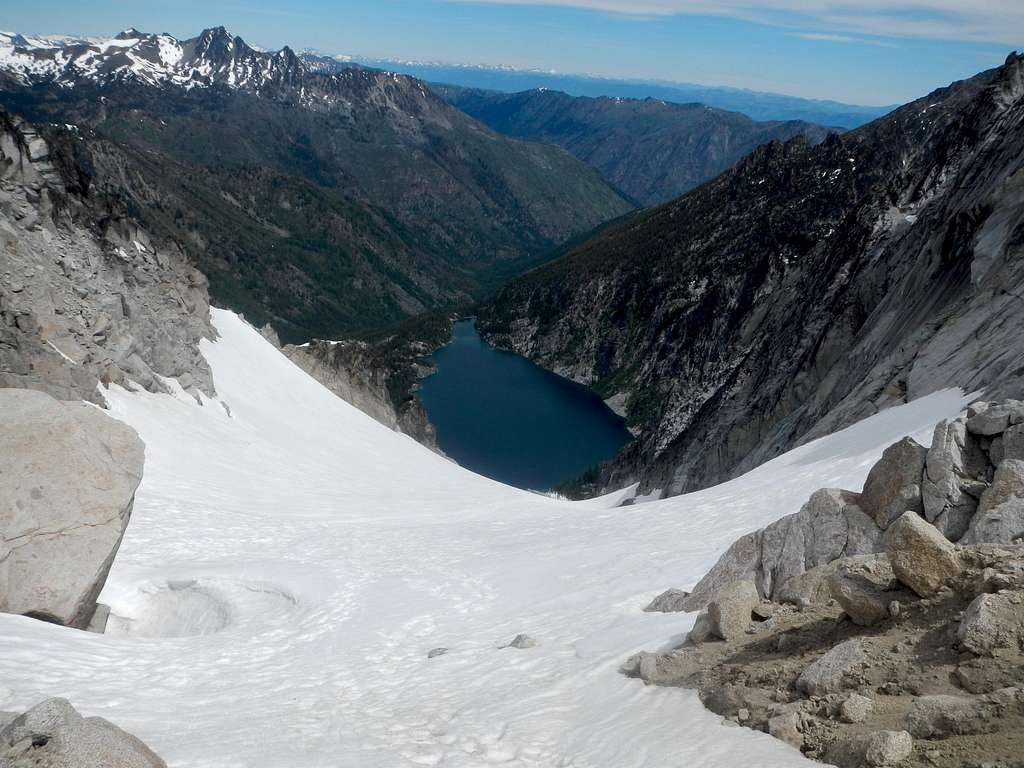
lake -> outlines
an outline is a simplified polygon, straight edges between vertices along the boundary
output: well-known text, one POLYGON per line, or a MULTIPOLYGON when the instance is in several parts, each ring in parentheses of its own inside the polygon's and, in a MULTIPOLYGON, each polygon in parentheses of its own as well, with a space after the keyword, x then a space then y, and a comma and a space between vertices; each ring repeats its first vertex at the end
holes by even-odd
POLYGON ((522 356, 492 348, 480 338, 471 320, 456 322, 452 341, 431 356, 438 371, 422 381, 419 395, 436 430, 438 445, 447 455, 467 469, 516 487, 534 490, 548 490, 561 482, 575 478, 591 467, 610 458, 632 438, 621 418, 609 409, 599 397, 585 387, 540 368, 522 356))

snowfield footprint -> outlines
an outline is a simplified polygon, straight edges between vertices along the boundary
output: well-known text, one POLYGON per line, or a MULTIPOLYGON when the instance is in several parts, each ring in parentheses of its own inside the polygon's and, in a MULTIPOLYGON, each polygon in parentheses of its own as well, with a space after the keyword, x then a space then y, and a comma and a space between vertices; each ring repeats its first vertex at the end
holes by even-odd
POLYGON ((108 623, 107 634, 148 638, 176 638, 209 635, 254 622, 266 623, 269 618, 293 611, 298 605, 296 598, 281 588, 265 583, 209 578, 186 580, 172 580, 150 583, 140 587, 133 597, 115 606, 108 623))

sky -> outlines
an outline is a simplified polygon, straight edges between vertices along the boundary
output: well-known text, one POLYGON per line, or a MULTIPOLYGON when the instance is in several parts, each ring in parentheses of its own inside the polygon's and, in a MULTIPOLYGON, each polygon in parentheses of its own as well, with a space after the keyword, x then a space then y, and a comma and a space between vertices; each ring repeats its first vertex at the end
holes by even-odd
POLYGON ((496 65, 623 78, 650 79, 729 86, 870 105, 900 104, 954 81, 1002 63, 1009 51, 1024 47, 1024 0, 287 0, 172 0, 44 0, 9 4, 0 11, 0 29, 31 34, 111 35, 127 27, 191 38, 204 28, 221 24, 252 43, 273 49, 282 45, 360 57, 496 65))

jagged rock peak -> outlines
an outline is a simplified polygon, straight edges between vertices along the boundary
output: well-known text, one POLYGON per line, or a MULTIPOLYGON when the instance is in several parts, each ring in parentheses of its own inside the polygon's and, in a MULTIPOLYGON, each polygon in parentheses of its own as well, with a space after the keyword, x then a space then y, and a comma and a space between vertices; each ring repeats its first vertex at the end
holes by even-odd
POLYGON ((293 85, 309 71, 289 47, 273 52, 265 52, 251 46, 222 26, 206 28, 196 37, 182 41, 167 33, 156 34, 143 32, 133 27, 122 31, 112 38, 87 40, 51 38, 27 38, 21 35, 0 35, 0 72, 5 71, 25 85, 55 83, 64 86, 74 86, 87 81, 101 85, 119 82, 139 82, 151 85, 174 85, 190 88, 222 85, 238 89, 259 92, 267 88, 293 85))
POLYGON ((988 92, 993 102, 999 107, 1006 109, 1019 101, 1024 94, 1024 56, 1015 51, 1009 54, 997 77, 989 87, 988 92))

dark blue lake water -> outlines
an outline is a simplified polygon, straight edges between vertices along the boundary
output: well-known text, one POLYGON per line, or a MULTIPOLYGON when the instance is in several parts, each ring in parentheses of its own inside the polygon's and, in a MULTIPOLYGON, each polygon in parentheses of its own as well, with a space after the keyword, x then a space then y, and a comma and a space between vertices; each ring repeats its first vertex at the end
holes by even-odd
POLYGON ((631 437, 622 420, 588 389, 549 372, 518 355, 493 349, 480 338, 471 320, 455 323, 453 341, 432 355, 438 372, 422 381, 420 395, 432 423, 436 426, 439 448, 465 468, 513 486, 535 490, 548 490, 560 482, 576 478, 590 467, 613 456, 631 437))

